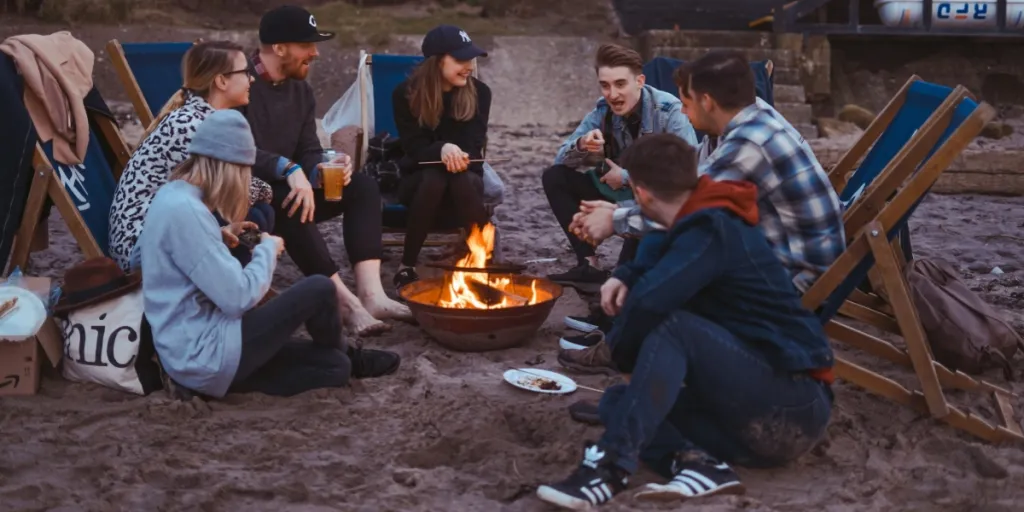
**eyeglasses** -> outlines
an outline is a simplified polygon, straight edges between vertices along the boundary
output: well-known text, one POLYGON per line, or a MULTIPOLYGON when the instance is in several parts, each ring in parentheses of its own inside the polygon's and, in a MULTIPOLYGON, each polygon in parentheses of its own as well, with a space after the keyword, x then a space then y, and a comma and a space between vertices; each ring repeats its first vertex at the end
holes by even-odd
POLYGON ((252 78, 252 73, 250 69, 244 69, 240 70, 236 70, 228 72, 223 74, 225 77, 229 77, 232 75, 240 73, 244 73, 245 74, 247 78, 252 78))

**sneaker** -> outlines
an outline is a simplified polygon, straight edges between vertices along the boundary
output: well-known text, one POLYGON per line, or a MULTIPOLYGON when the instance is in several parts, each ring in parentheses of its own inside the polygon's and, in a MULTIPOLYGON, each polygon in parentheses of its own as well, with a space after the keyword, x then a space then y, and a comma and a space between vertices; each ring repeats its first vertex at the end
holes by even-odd
POLYGON ((611 352, 606 342, 602 341, 592 346, 581 350, 559 350, 558 361, 562 366, 582 374, 594 374, 617 375, 621 373, 614 365, 611 358, 611 352))
POLYGON ((356 379, 371 378, 385 376, 393 373, 399 368, 400 362, 400 357, 396 353, 385 351, 368 349, 364 349, 360 347, 349 347, 348 354, 352 364, 351 376, 356 379))
POLYGON ((420 279, 414 267, 407 267, 402 269, 397 273, 395 275, 393 279, 393 283, 396 289, 400 291, 401 288, 407 285, 417 281, 420 279))
POLYGON ((575 472, 562 482, 540 486, 537 490, 537 496, 544 501, 571 510, 589 510, 608 501, 626 489, 627 481, 626 473, 612 464, 607 458, 605 453, 597 444, 587 443, 583 460, 575 472))
POLYGON ((566 350, 584 350, 598 344, 604 340, 604 333, 598 330, 589 333, 573 336, 562 336, 559 342, 560 348, 566 350))
POLYGON ((558 274, 551 274, 547 276, 548 279, 559 284, 575 288, 577 291, 585 293, 598 293, 601 287, 610 277, 610 272, 598 269, 590 265, 588 261, 575 267, 564 273, 558 274))
POLYGON ((565 316, 564 323, 567 328, 587 333, 597 330, 601 330, 606 332, 610 330, 612 323, 612 318, 607 315, 598 308, 595 312, 587 316, 565 316))
POLYGON ((636 499, 654 501, 674 501, 720 494, 743 494, 745 489, 738 476, 728 465, 704 454, 694 457, 691 453, 689 457, 677 456, 672 465, 673 479, 667 484, 648 484, 635 495, 636 499))

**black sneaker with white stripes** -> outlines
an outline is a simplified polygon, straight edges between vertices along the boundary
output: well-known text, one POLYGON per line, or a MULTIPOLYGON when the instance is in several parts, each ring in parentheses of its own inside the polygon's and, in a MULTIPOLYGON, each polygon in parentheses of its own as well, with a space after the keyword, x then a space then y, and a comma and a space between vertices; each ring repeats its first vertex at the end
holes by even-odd
POLYGON ((647 484, 635 495, 636 499, 654 501, 675 501, 721 494, 743 494, 745 489, 738 476, 727 464, 702 454, 700 458, 688 457, 677 457, 673 462, 672 468, 674 475, 673 479, 667 484, 647 484))
POLYGON ((604 332, 597 330, 587 333, 574 336, 562 336, 559 341, 560 348, 566 350, 584 350, 593 346, 604 340, 604 332))
POLYGON ((627 483, 626 472, 618 468, 609 460, 604 451, 596 443, 587 443, 583 460, 577 470, 567 479, 555 484, 539 486, 537 496, 544 501, 571 510, 590 510, 597 506, 608 502, 616 495, 625 490, 627 483))

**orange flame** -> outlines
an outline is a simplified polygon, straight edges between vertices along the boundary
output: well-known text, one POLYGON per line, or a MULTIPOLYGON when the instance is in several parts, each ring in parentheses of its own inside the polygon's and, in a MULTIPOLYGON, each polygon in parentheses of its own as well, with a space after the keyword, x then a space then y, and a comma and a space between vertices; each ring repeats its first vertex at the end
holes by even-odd
MULTIPOLYGON (((525 298, 516 296, 510 277, 489 276, 485 273, 476 272, 454 271, 447 289, 439 302, 440 307, 463 309, 491 309, 512 307, 525 304, 533 305, 539 302, 535 279, 531 284, 531 296, 527 301, 525 298), (500 303, 488 305, 470 286, 470 281, 481 283, 504 293, 500 303)), ((454 266, 462 268, 485 268, 493 253, 495 230, 493 224, 488 223, 481 229, 475 225, 466 241, 470 252, 454 266)))

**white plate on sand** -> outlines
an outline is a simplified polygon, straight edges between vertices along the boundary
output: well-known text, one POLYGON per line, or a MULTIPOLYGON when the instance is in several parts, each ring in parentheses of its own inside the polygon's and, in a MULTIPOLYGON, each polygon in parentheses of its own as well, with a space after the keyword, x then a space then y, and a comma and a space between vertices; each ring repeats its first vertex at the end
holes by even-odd
POLYGON ((43 324, 47 316, 45 307, 41 299, 31 291, 15 286, 0 286, 0 304, 15 297, 18 299, 15 309, 0 319, 0 340, 20 341, 36 334, 43 324))
POLYGON ((539 369, 520 370, 514 369, 509 369, 504 374, 504 380, 510 384, 521 389, 540 393, 551 394, 566 394, 574 392, 577 388, 576 383, 570 378, 560 374, 551 371, 539 369), (544 389, 548 387, 554 387, 557 389, 544 389))

